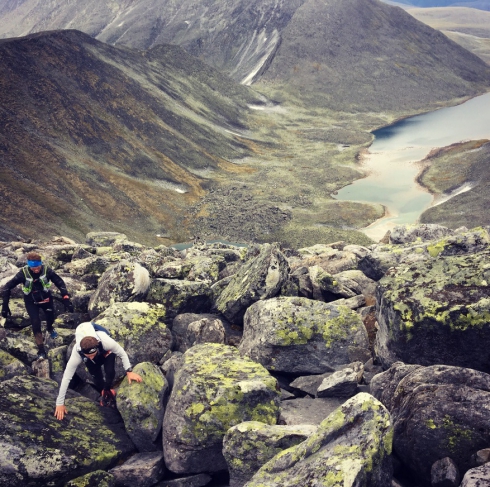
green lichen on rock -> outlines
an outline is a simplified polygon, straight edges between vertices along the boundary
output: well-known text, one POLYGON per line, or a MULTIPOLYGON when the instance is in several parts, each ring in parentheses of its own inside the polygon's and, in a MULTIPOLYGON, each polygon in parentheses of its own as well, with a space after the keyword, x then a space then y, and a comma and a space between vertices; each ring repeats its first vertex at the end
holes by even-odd
MULTIPOLYGON (((95 322, 105 327, 111 332, 111 336, 125 349, 133 363, 144 362, 158 363, 168 350, 172 349, 173 341, 171 332, 165 323, 167 314, 165 308, 161 305, 142 302, 130 302, 126 303, 115 303, 95 318, 95 322)), ((121 367, 118 372, 123 372, 121 367)))
POLYGON ((357 360, 354 350, 362 354, 363 349, 369 356, 367 333, 362 321, 358 314, 346 306, 338 306, 301 297, 278 297, 255 303, 247 311, 244 318, 244 329, 243 338, 239 346, 240 351, 271 370, 287 372, 298 372, 321 373, 326 372, 332 366, 357 360), (290 352, 295 348, 294 359, 290 352))
POLYGON ((115 487, 116 484, 114 476, 111 474, 102 470, 96 470, 98 471, 91 472, 75 479, 73 479, 66 483, 64 487, 95 487, 93 486, 102 487, 115 487))
POLYGON ((168 384, 158 366, 147 362, 136 364, 133 371, 142 377, 142 383, 132 381, 130 385, 126 376, 117 392, 117 406, 125 424, 126 431, 140 451, 155 451, 161 448, 154 443, 160 433, 164 414, 164 408, 163 403, 168 384))
POLYGON ((0 383, 0 407, 2 411, 0 430, 0 439, 7 458, 18 459, 12 463, 0 465, 0 474, 2 478, 11 480, 7 485, 29 485, 33 482, 39 482, 45 485, 56 479, 57 483, 94 470, 107 468, 134 450, 134 446, 123 430, 121 423, 116 420, 108 421, 99 407, 89 400, 70 392, 65 403, 69 414, 64 421, 57 420, 53 414, 55 401, 58 391, 57 383, 48 379, 40 379, 30 376, 22 376, 0 383))
POLYGON ((255 421, 248 421, 233 427, 226 433, 223 443, 223 452, 229 467, 231 485, 242 485, 251 478, 260 467, 279 453, 304 441, 318 429, 314 425, 296 425, 292 426, 270 425, 255 421))
MULTIPOLYGON (((474 253, 465 253, 453 255, 443 255, 449 251, 447 245, 435 258, 401 266, 391 271, 380 280, 378 292, 378 321, 380 328, 378 335, 378 352, 388 366, 397 360, 425 365, 441 363, 471 367, 484 370, 483 360, 478 359, 484 352, 477 348, 487 342, 484 337, 490 338, 490 268, 488 264, 490 256, 490 248, 474 253), (471 344, 472 351, 463 349, 465 343, 471 344), (445 343, 445 347, 440 347, 439 343, 445 343)), ((434 245, 441 250, 443 244, 439 242, 434 245)), ((459 250, 458 245, 451 251, 459 250)))
POLYGON ((332 413, 321 423, 316 432, 303 442, 279 453, 262 467, 247 484, 247 487, 291 487, 301 485, 315 485, 344 487, 358 485, 375 485, 381 487, 391 486, 392 471, 390 454, 393 430, 388 412, 381 403, 366 393, 360 393, 349 400, 332 413))
POLYGON ((179 465, 193 463, 193 458, 199 450, 201 456, 212 455, 219 453, 213 469, 225 463, 220 453, 222 440, 229 428, 244 421, 259 421, 269 424, 276 424, 279 413, 279 391, 276 379, 272 377, 264 367, 241 356, 235 348, 218 344, 203 344, 192 347, 183 355, 183 363, 176 375, 175 382, 165 415, 163 434, 166 462, 173 471, 179 471, 179 465))

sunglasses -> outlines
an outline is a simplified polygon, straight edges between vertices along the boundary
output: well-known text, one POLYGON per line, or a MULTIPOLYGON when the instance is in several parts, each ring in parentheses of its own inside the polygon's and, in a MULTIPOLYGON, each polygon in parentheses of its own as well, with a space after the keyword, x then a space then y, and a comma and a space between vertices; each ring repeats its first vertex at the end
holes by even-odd
POLYGON ((97 346, 86 349, 82 349, 82 353, 87 354, 85 355, 92 354, 98 351, 98 347, 97 346))

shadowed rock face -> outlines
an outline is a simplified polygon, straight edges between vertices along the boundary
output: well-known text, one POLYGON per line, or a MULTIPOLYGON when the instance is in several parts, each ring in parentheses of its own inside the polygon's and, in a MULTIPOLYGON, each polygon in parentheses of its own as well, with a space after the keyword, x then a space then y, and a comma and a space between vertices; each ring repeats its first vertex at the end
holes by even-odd
POLYGON ((145 53, 109 47, 76 30, 41 34, 0 42, 2 124, 0 128, 0 204, 3 208, 0 223, 0 238, 42 236, 61 232, 71 236, 81 236, 93 227, 124 232, 128 235, 169 233, 186 231, 181 222, 185 209, 203 193, 201 172, 218 172, 231 169, 228 159, 242 156, 247 152, 224 128, 243 128, 246 104, 258 101, 256 95, 193 58, 176 46, 162 46, 145 53))

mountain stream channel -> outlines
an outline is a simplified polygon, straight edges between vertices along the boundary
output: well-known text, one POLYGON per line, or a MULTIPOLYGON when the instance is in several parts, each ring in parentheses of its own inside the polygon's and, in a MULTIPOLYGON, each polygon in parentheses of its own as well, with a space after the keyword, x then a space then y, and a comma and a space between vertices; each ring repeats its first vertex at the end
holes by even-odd
MULTIPOLYGON (((366 234, 374 240, 379 241, 387 231, 396 225, 416 223, 421 214, 429 207, 438 203, 428 191, 417 183, 416 179, 423 168, 420 163, 432 149, 446 147, 454 143, 482 139, 490 139, 490 92, 469 100, 458 106, 444 108, 402 120, 396 123, 373 132, 375 139, 363 159, 363 167, 368 176, 341 189, 334 197, 338 200, 377 203, 385 206, 385 216, 362 230, 366 234)), ((451 196, 472 189, 469 185, 464 185, 451 196)))

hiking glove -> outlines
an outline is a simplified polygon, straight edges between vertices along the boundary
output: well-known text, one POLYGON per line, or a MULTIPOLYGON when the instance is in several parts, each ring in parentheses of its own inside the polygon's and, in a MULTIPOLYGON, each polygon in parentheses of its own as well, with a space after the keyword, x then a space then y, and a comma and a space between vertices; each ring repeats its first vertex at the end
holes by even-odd
POLYGON ((63 302, 65 310, 66 311, 72 313, 74 312, 74 308, 73 304, 70 299, 68 295, 67 295, 63 297, 63 302))
POLYGON ((1 315, 3 318, 7 318, 7 317, 12 315, 11 311, 8 305, 8 303, 4 302, 2 305, 1 315))

